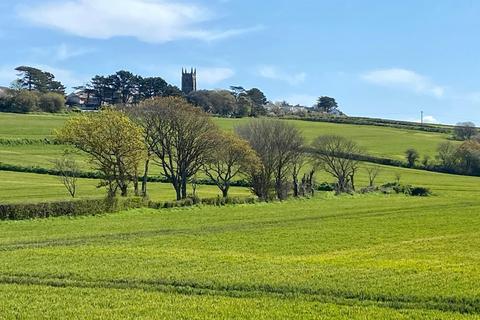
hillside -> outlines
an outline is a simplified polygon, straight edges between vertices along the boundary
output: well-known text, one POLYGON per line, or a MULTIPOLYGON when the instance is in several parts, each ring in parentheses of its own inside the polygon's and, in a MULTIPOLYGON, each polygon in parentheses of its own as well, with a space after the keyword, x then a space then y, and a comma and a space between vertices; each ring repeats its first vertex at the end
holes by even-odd
MULTIPOLYGON (((429 197, 410 197, 403 195, 363 194, 336 196, 330 192, 318 192, 313 198, 272 203, 261 203, 221 207, 203 206, 179 209, 138 209, 105 215, 0 222, 0 286, 2 318, 92 318, 124 318, 201 319, 210 317, 240 319, 385 319, 389 318, 460 319, 480 316, 478 292, 480 254, 479 177, 458 176, 381 165, 377 184, 400 179, 402 183, 428 187, 434 194, 429 197)), ((46 144, 41 140, 51 137, 52 129, 60 127, 67 116, 27 115, 0 115, 0 161, 23 166, 50 166, 52 158, 60 154, 66 146, 46 144)), ((445 134, 373 126, 309 122, 288 120, 301 128, 308 141, 321 134, 336 133, 355 139, 370 153, 400 159, 405 147, 416 147, 421 153, 434 155, 436 145, 449 137, 445 134)), ((56 176, 7 171, 0 171, 0 203, 27 203, 69 199, 61 183, 56 176)), ((79 179, 79 198, 103 197, 105 191, 97 188, 98 180, 79 179)), ((150 183, 150 198, 155 201, 170 200, 175 196, 170 184, 150 183)), ((372 164, 362 163, 356 179, 357 188, 368 186, 366 169, 372 164)), ((214 119, 223 129, 230 130, 247 119, 214 119)), ((201 185, 198 190, 200 197, 214 197, 220 193, 216 187, 201 185)), ((235 196, 248 196, 249 189, 236 187, 230 193, 235 196)), ((324 172, 317 172, 316 181, 331 181, 331 177, 324 172)), ((83 160, 82 166, 88 170, 88 163, 83 160)))
MULTIPOLYGON (((355 140, 369 155, 403 161, 405 151, 409 148, 416 148, 422 157, 426 155, 434 158, 437 146, 442 142, 448 141, 449 134, 393 128, 380 126, 363 125, 341 124, 295 120, 283 120, 290 122, 299 127, 309 143, 319 135, 332 134, 341 135, 355 140)), ((25 115, 0 113, 0 162, 13 165, 34 166, 48 168, 52 167, 51 160, 62 154, 66 147, 61 145, 44 144, 41 140, 46 139, 52 139, 54 129, 60 128, 68 117, 64 115, 50 115, 40 114, 25 115), (32 139, 34 144, 12 144, 11 141, 17 141, 21 139, 32 139)), ((215 122, 222 128, 226 130, 232 130, 236 126, 250 120, 246 118, 236 119, 214 118, 215 122)), ((91 167, 87 164, 85 156, 79 153, 78 157, 84 170, 88 171, 91 167)), ((159 170, 154 168, 152 174, 159 175, 159 170)))

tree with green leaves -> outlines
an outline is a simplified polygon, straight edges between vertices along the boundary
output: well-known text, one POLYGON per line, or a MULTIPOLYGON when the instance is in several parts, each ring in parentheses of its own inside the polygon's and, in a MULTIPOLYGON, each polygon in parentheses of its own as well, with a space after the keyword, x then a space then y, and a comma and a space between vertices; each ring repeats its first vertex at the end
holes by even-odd
POLYGON ((56 132, 57 137, 60 141, 71 144, 90 155, 90 161, 98 171, 102 173, 103 181, 100 185, 107 187, 109 197, 114 197, 119 189, 122 196, 127 196, 129 183, 138 176, 138 172, 139 164, 145 156, 145 146, 142 135, 142 128, 135 123, 126 115, 122 112, 111 109, 103 109, 98 113, 93 113, 83 114, 70 119, 65 123, 64 127, 56 132))
POLYGON ((54 92, 62 94, 66 93, 65 92, 65 87, 59 81, 55 80, 55 76, 51 73, 43 71, 39 69, 27 66, 18 66, 15 70, 19 72, 19 76, 20 78, 16 80, 16 86, 25 89, 29 91, 38 91, 43 93, 50 92, 54 92))
POLYGON ((318 98, 317 102, 314 106, 315 109, 321 112, 329 113, 338 108, 338 105, 334 98, 326 96, 322 96, 318 98))
POLYGON ((240 174, 245 174, 260 169, 260 160, 253 149, 250 146, 248 142, 233 134, 219 131, 214 138, 215 142, 215 148, 209 153, 203 166, 203 170, 208 177, 218 186, 222 193, 223 197, 227 197, 232 179, 240 174))
POLYGON ((407 162, 407 163, 410 168, 414 167, 420 156, 417 150, 410 148, 405 151, 405 154, 407 162))
POLYGON ((253 88, 246 91, 246 95, 249 97, 253 104, 251 111, 251 116, 256 116, 265 115, 266 113, 265 105, 266 105, 268 101, 265 95, 260 89, 256 88, 253 88))

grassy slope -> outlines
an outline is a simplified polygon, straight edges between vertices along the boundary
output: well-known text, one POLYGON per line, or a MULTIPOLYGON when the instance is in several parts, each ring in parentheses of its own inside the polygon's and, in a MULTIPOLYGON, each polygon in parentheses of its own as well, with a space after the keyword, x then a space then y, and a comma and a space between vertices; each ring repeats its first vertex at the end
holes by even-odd
MULTIPOLYGON (((412 147, 418 150, 422 156, 427 155, 434 156, 438 144, 447 140, 448 136, 444 134, 371 126, 352 125, 290 120, 286 120, 298 126, 302 131, 308 141, 312 141, 316 136, 324 134, 339 134, 354 139, 371 155, 403 160, 405 150, 412 147)), ((13 115, 0 113, 0 138, 34 138, 39 139, 51 136, 53 129, 60 127, 67 118, 67 115, 13 115)), ((51 160, 61 154, 65 148, 64 146, 46 145, 35 145, 27 146, 23 145, 11 146, 1 145, 0 150, 0 162, 11 164, 21 164, 25 166, 31 166, 52 167, 51 160)), ((231 130, 236 125, 250 120, 248 119, 228 119, 216 118, 215 120, 222 129, 231 130)), ((78 157, 82 162, 83 168, 88 169, 86 157, 82 155, 78 157)), ((159 174, 158 168, 154 168, 153 174, 159 174)))
MULTIPOLYGON (((378 182, 391 181, 400 172, 402 182, 431 187, 435 196, 424 198, 373 195, 336 197, 322 193, 311 200, 293 200, 282 203, 247 205, 219 208, 207 207, 166 210, 133 210, 126 213, 88 217, 0 222, 0 296, 1 318, 139 318, 261 318, 332 319, 398 318, 447 319, 480 317, 480 293, 477 284, 480 280, 480 225, 479 178, 448 175, 383 166, 378 182)), ((64 198, 64 190, 55 176, 0 172, 0 198, 15 201, 64 198)), ((96 196, 95 181, 81 180, 81 193, 85 196, 96 196)), ((161 199, 173 191, 167 185, 155 184, 151 197, 161 199)), ((12 129, 18 136, 39 137, 33 127, 30 131, 12 129)), ((367 183, 365 171, 361 170, 356 183, 361 186, 367 183)), ((233 120, 218 121, 225 128, 232 128, 233 120)), ((319 173, 317 181, 330 180, 324 173, 319 173)), ((216 192, 214 187, 202 187, 201 192, 216 192)), ((0 134, 8 135, 0 124, 0 134)), ((64 121, 54 116, 53 123, 64 121)))
MULTIPOLYGON (((207 207, 169 210, 135 210, 120 214, 75 218, 61 218, 31 221, 10 221, 0 223, 0 288, 3 294, 16 299, 14 309, 10 299, 1 299, 0 308, 5 307, 9 316, 33 314, 33 310, 41 310, 46 315, 59 317, 66 314, 123 316, 130 315, 200 318, 217 314, 227 317, 368 318, 416 317, 436 319, 463 317, 458 311, 467 311, 477 315, 480 311, 479 291, 480 233, 478 178, 431 175, 430 181, 449 184, 434 190, 437 195, 427 198, 414 198, 378 195, 335 197, 325 194, 309 200, 293 200, 282 203, 248 205, 220 208, 207 207), (40 293, 32 300, 30 290, 40 293), (25 284, 36 284, 27 290, 25 284), (64 290, 54 286, 68 286, 64 290)), ((427 173, 422 172, 418 179, 428 180, 427 173)))

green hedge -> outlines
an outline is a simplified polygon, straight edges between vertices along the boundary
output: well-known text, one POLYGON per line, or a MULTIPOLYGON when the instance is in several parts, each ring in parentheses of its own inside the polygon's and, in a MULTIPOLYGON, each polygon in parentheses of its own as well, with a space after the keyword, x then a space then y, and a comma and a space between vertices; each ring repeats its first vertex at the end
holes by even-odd
POLYGON ((284 119, 299 120, 317 122, 323 122, 344 124, 365 125, 388 127, 402 129, 442 133, 452 133, 452 128, 447 126, 442 126, 431 124, 424 124, 422 125, 417 123, 404 121, 370 118, 328 115, 312 114, 308 114, 305 116, 292 116, 292 115, 281 117, 284 119))
POLYGON ((205 205, 220 206, 236 204, 252 204, 257 202, 257 198, 253 197, 230 197, 224 198, 219 196, 214 198, 206 198, 202 199, 196 198, 189 198, 177 201, 153 202, 152 200, 148 205, 149 207, 155 209, 169 208, 182 207, 187 207, 200 204, 205 205))
POLYGON ((47 202, 27 204, 20 203, 18 204, 0 204, 0 220, 17 220, 54 217, 63 216, 77 216, 92 215, 143 207, 147 205, 143 199, 138 197, 130 198, 100 199, 87 199, 64 201, 47 202))

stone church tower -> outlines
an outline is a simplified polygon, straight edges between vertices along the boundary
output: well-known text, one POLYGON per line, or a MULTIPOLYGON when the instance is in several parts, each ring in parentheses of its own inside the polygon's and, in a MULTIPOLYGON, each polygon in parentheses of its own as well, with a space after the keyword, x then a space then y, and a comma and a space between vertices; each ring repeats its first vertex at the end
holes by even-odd
POLYGON ((192 68, 190 72, 189 73, 187 69, 184 70, 182 67, 182 91, 184 94, 188 94, 192 92, 197 90, 196 79, 196 69, 192 68))

